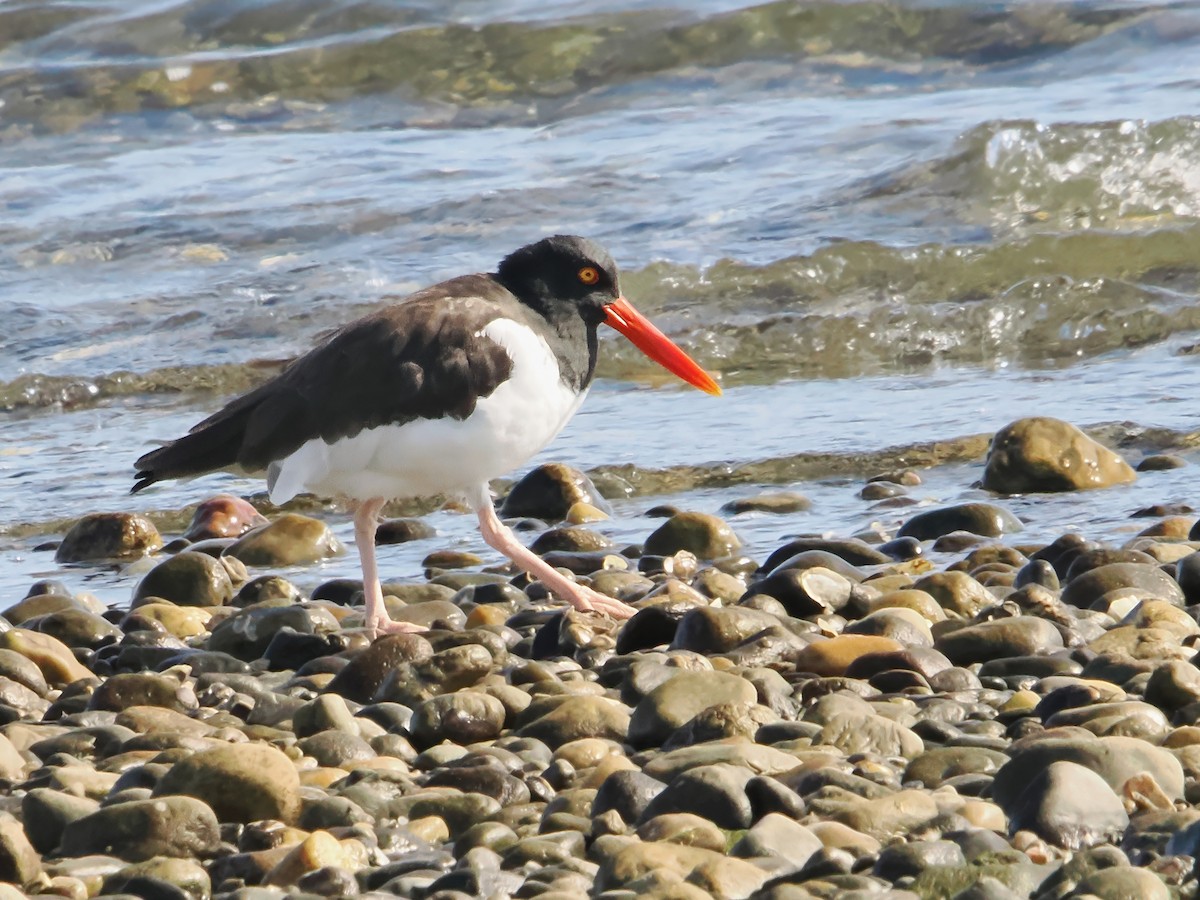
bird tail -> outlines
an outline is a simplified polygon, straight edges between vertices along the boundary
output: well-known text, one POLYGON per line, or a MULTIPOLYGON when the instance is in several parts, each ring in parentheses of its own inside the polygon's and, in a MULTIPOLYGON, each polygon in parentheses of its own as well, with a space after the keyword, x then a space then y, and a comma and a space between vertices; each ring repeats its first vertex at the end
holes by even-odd
POLYGON ((236 465, 244 438, 247 420, 254 407, 237 410, 227 409, 196 426, 185 436, 144 454, 135 463, 135 482, 130 493, 136 493, 159 481, 201 474, 236 465))

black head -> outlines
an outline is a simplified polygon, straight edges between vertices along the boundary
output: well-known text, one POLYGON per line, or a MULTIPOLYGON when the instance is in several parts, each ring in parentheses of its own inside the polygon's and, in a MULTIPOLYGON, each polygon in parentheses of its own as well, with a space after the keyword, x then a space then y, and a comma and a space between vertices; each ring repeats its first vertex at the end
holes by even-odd
POLYGON ((588 324, 597 325, 605 320, 604 308, 620 296, 619 279, 616 263, 602 247, 582 237, 556 235, 525 246, 508 255, 499 265, 495 278, 524 303, 550 319, 569 313, 580 314, 588 324))

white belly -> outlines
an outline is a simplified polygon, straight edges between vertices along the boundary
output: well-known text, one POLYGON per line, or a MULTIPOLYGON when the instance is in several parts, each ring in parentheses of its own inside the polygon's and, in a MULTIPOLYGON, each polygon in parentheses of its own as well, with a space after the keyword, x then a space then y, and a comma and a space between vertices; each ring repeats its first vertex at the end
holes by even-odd
POLYGON ((549 443, 577 410, 587 391, 577 394, 562 383, 556 359, 543 338, 508 318, 489 322, 482 333, 507 349, 514 365, 509 378, 487 397, 479 399, 471 415, 463 420, 447 417, 372 428, 330 444, 311 439, 286 458, 270 465, 267 478, 272 503, 280 504, 304 491, 359 500, 381 497, 390 499, 446 493, 459 495, 522 465, 549 443))

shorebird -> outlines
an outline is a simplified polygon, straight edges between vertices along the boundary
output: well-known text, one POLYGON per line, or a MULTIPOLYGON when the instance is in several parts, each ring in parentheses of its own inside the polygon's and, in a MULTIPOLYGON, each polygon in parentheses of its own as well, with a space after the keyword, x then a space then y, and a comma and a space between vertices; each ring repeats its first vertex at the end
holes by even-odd
POLYGON ((350 500, 363 579, 364 626, 374 634, 424 629, 391 619, 385 608, 375 554, 375 534, 382 506, 392 499, 443 494, 460 496, 475 511, 483 540, 576 609, 628 618, 634 608, 568 579, 523 545, 495 514, 488 481, 519 467, 547 445, 579 408, 594 377, 600 324, 614 327, 653 360, 692 385, 713 395, 721 392, 716 382, 629 303, 620 290, 617 266, 604 248, 578 236, 553 236, 522 247, 503 259, 494 273, 462 275, 424 289, 341 328, 266 383, 232 401, 179 438, 138 458, 134 493, 158 481, 233 467, 266 471, 270 500, 278 506, 302 492, 350 500))

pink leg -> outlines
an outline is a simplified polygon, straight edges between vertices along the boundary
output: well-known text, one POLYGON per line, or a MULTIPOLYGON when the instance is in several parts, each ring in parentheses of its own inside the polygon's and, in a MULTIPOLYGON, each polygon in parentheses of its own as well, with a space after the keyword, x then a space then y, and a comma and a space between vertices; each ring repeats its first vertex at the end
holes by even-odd
POLYGON ((488 545, 506 556, 532 577, 537 578, 554 594, 578 610, 605 613, 619 619, 628 619, 638 611, 633 607, 572 581, 544 561, 521 543, 496 515, 488 489, 484 485, 481 496, 470 497, 478 517, 481 534, 488 545))
POLYGON ((375 551, 375 538, 379 514, 386 501, 381 498, 373 498, 356 504, 354 510, 354 523, 355 539, 360 557, 363 579, 364 605, 364 627, 373 634, 421 632, 427 630, 421 626, 391 620, 386 609, 378 573, 375 551))

